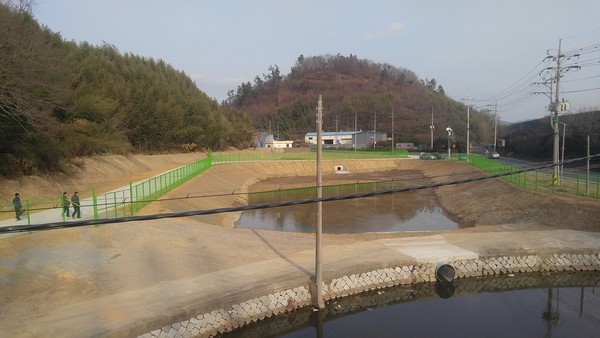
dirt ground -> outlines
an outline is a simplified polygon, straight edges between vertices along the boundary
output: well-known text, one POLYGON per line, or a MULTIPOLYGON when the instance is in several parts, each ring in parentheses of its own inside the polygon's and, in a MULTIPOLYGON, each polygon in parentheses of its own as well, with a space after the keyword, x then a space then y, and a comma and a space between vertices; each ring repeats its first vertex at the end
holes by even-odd
MULTIPOLYGON (((27 321, 42 317, 54 308, 129 290, 146 287, 165 281, 190 278, 196 275, 272 258, 314 247, 314 235, 232 228, 238 213, 212 215, 72 228, 0 237, 0 328, 7 323, 27 321)), ((600 202, 581 198, 526 191, 498 179, 435 188, 435 197, 449 216, 460 225, 461 229, 452 231, 513 231, 537 229, 570 229, 600 232, 600 202)), ((216 208, 244 204, 245 197, 234 193, 257 189, 266 190, 314 184, 314 162, 278 162, 267 165, 255 163, 222 165, 213 168, 169 193, 163 201, 153 203, 142 211, 147 214, 216 208), (168 199, 194 195, 211 197, 168 199)), ((203 158, 203 153, 145 156, 111 156, 87 159, 69 175, 63 176, 23 178, 17 181, 1 181, 1 193, 4 199, 18 190, 23 197, 51 195, 61 191, 86 190, 100 185, 109 190, 203 158)), ((486 175, 467 164, 442 161, 398 160, 394 161, 344 161, 351 173, 347 175, 335 175, 332 162, 324 167, 324 184, 388 179, 411 180, 412 184, 443 182, 486 175)), ((366 233, 349 235, 325 235, 324 245, 350 245, 355 242, 384 237, 412 236, 416 233, 366 233)))

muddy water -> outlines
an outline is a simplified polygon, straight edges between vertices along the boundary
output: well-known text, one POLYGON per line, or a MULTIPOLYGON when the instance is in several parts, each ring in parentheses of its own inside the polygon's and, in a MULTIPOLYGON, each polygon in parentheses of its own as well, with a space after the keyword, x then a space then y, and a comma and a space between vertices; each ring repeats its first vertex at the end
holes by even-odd
MULTIPOLYGON (((323 202, 323 233, 391 232, 402 231, 424 231, 458 229, 457 223, 448 218, 437 203, 434 194, 431 190, 421 190, 416 192, 399 193, 339 201, 323 202)), ((245 211, 240 218, 236 226, 242 228, 273 230, 292 232, 314 232, 316 223, 316 204, 308 204, 294 206, 245 211)), ((301 192, 292 192, 286 191, 267 194, 250 194, 249 199, 249 204, 256 204, 287 201, 297 199, 315 198, 315 190, 305 190, 301 192)), ((393 187, 389 184, 346 185, 336 188, 325 189, 323 196, 334 196, 388 189, 393 187)), ((398 183, 394 182, 394 188, 398 187, 398 183)))

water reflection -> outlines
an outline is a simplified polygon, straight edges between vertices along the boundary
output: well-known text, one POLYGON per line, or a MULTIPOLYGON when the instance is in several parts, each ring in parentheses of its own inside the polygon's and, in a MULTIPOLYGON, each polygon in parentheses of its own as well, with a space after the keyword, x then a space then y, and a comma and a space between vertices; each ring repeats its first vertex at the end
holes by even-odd
MULTIPOLYGON (((456 223, 448 218, 437 204, 433 192, 424 190, 413 192, 374 196, 349 200, 324 202, 323 233, 344 233, 443 230, 454 229, 458 227, 456 223)), ((236 227, 243 228, 274 230, 292 232, 314 232, 316 216, 316 208, 314 204, 307 204, 294 206, 245 211, 237 222, 236 227)), ((314 198, 315 193, 309 189, 305 189, 292 195, 288 192, 273 192, 269 194, 250 195, 248 204, 255 204, 288 201, 294 199, 314 198)), ((370 187, 373 185, 353 185, 353 188, 346 187, 326 190, 323 196, 333 196, 364 192, 369 189, 385 189, 385 186, 370 187)))
POLYGON ((264 320, 242 328, 224 337, 396 337, 400 336, 415 337, 447 336, 474 337, 596 337, 600 329, 600 293, 597 289, 600 284, 600 272, 562 274, 531 274, 511 275, 455 280, 455 290, 453 296, 446 299, 440 298, 436 293, 434 284, 421 284, 408 287, 397 287, 378 290, 331 301, 322 311, 302 310, 286 315, 264 320))

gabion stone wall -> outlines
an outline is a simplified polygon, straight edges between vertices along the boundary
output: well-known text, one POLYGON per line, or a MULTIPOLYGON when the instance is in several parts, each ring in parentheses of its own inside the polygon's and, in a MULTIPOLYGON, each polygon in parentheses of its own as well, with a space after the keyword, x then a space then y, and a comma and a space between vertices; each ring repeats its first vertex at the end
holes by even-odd
MULTIPOLYGON (((154 331, 138 336, 144 338, 211 337, 227 332, 262 319, 312 305, 311 287, 306 285, 256 298, 197 316, 185 321, 168 325, 154 331)), ((538 255, 486 257, 480 257, 476 259, 451 261, 446 262, 455 268, 457 278, 534 272, 569 271, 600 271, 600 254, 554 254, 543 256, 538 255)), ((387 268, 336 278, 323 285, 323 299, 328 301, 359 293, 400 285, 409 285, 435 281, 436 263, 424 263, 413 265, 387 268)))

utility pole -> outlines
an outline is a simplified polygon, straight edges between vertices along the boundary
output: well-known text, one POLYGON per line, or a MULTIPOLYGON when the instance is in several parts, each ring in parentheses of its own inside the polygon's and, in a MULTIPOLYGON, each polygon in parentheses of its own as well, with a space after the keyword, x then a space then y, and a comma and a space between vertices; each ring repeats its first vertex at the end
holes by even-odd
POLYGON ((391 119, 392 117, 392 147, 391 145, 392 153, 393 153, 395 149, 395 145, 394 122, 395 112, 394 114, 394 110, 392 107, 391 119))
POLYGON ((434 123, 433 110, 433 106, 431 109, 431 123, 430 127, 431 133, 431 149, 433 152, 434 146, 434 123))
MULTIPOLYGON (((553 145, 553 161, 554 165, 553 174, 553 186, 558 185, 559 163, 559 154, 560 142, 558 113, 570 110, 569 109, 569 102, 559 98, 560 92, 560 78, 562 77, 562 73, 571 70, 578 70, 582 67, 578 65, 568 65, 563 67, 561 63, 565 55, 562 54, 561 47, 562 40, 560 38, 556 57, 549 55, 545 59, 551 59, 556 61, 556 67, 547 67, 544 71, 554 71, 555 92, 554 102, 552 99, 552 87, 550 87, 550 101, 549 110, 551 113, 551 124, 554 136, 553 145)), ((579 57, 579 53, 567 56, 567 60, 568 60, 574 57, 579 57)))
POLYGON ((558 118, 559 104, 560 87, 561 67, 561 39, 559 39, 559 44, 558 53, 556 59, 556 75, 555 79, 556 83, 555 90, 555 102, 552 108, 553 114, 553 121, 552 121, 554 137, 553 158, 554 167, 553 168, 553 186, 556 186, 558 182, 558 174, 559 152, 559 145, 560 141, 559 132, 559 122, 558 118))
POLYGON ((467 110, 467 140, 466 138, 467 146, 467 158, 469 158, 470 150, 470 107, 472 98, 469 93, 468 94, 467 98, 463 98, 462 100, 466 102, 467 110))
POLYGON ((354 151, 356 154, 357 142, 357 113, 355 110, 354 119, 354 151))
POLYGON ((377 138, 376 133, 377 131, 376 127, 377 127, 376 123, 377 119, 377 115, 375 111, 374 116, 374 136, 373 134, 374 143, 373 147, 375 150, 376 146, 376 136, 377 138))
POLYGON ((552 178, 552 184, 556 185, 558 178, 558 156, 560 140, 558 121, 558 104, 559 106, 558 97, 560 94, 560 59, 563 57, 560 54, 560 49, 562 40, 558 39, 558 53, 556 57, 556 93, 554 97, 554 118, 552 122, 554 130, 554 150, 553 154, 554 164, 554 174, 552 178))
POLYGON ((335 143, 334 141, 335 145, 333 146, 337 147, 339 143, 338 128, 338 118, 336 114, 335 121, 335 143))
POLYGON ((563 124, 563 128, 562 147, 561 152, 560 169, 559 174, 560 172, 559 178, 560 186, 561 190, 563 185, 564 167, 564 158, 565 146, 566 128, 567 124, 560 122, 563 124))
POLYGON ((590 173, 590 137, 591 136, 587 135, 587 152, 586 171, 586 196, 590 195, 589 194, 590 173))
POLYGON ((497 127, 498 123, 497 114, 497 100, 496 100, 494 108, 494 152, 498 151, 497 150, 496 148, 497 144, 497 127))
MULTIPOLYGON (((317 218, 316 235, 315 266, 315 281, 316 305, 318 309, 324 309, 324 305, 322 287, 322 232, 322 203, 320 200, 317 204, 317 218)), ((322 97, 320 94, 318 100, 316 124, 317 134, 317 175, 316 180, 317 194, 317 198, 322 198, 322 110, 322 97)))

